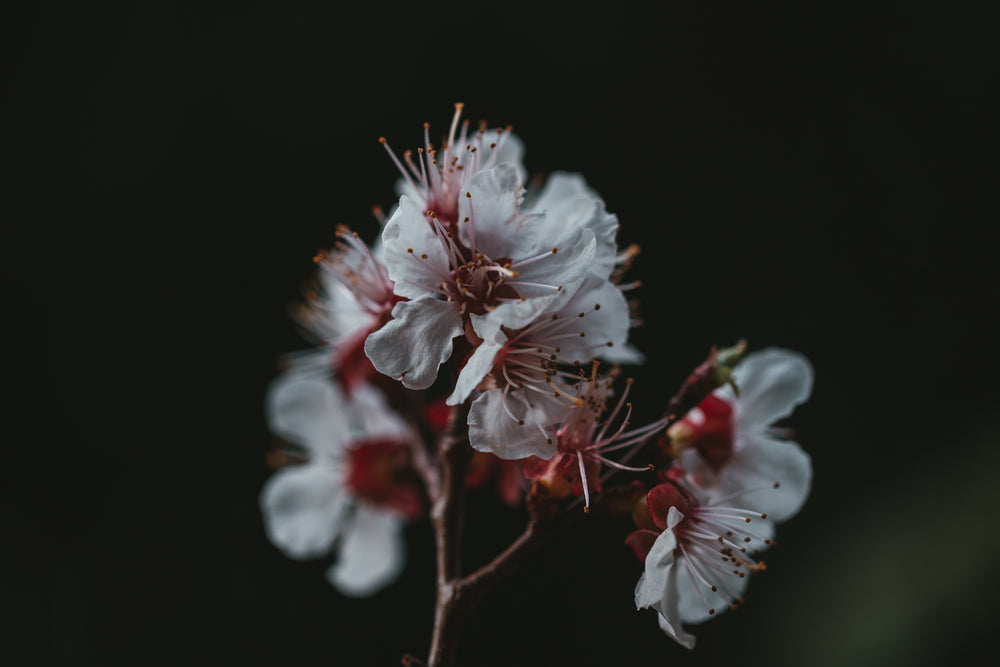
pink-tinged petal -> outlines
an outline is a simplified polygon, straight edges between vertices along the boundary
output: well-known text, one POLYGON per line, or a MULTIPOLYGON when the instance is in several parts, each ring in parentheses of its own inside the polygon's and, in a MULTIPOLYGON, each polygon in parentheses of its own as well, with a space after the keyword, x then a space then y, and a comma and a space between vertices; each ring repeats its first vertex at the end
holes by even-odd
POLYGON ((679 513, 682 518, 687 509, 688 504, 686 499, 674 483, 662 483, 651 489, 647 495, 647 506, 655 524, 660 530, 667 530, 673 527, 670 523, 671 518, 675 516, 674 512, 679 513))
POLYGON ((270 429, 277 435, 314 452, 336 456, 349 439, 349 431, 344 410, 345 400, 334 383, 325 377, 293 371, 282 374, 273 381, 267 392, 265 411, 270 429))
POLYGON ((494 167, 476 173, 468 180, 459 197, 459 233, 461 241, 470 248, 487 254, 492 259, 523 257, 535 248, 534 235, 537 231, 518 216, 518 209, 523 190, 520 174, 517 167, 510 163, 500 163, 494 167))
POLYGON ((726 504, 753 509, 767 514, 769 520, 784 521, 797 513, 805 502, 811 487, 812 469, 810 456, 795 442, 778 440, 760 433, 738 434, 738 447, 736 453, 721 470, 707 489, 713 498, 727 498, 726 504))
POLYGON ((737 410, 736 427, 738 431, 762 431, 775 422, 790 415, 796 406, 809 398, 812 389, 814 374, 812 366, 804 356, 793 351, 777 348, 768 348, 748 355, 736 366, 733 373, 740 395, 738 399, 733 396, 732 389, 727 386, 719 390, 719 396, 735 404, 737 410))
POLYGON ((355 597, 370 596, 396 579, 403 570, 405 563, 405 543, 402 533, 402 521, 394 514, 360 503, 357 507, 349 527, 345 528, 344 539, 340 546, 338 560, 327 570, 327 578, 341 593, 355 597))
POLYGON ((438 367, 451 357, 453 346, 453 339, 463 333, 462 318, 453 303, 434 299, 423 299, 397 303, 392 312, 393 319, 368 337, 365 344, 365 352, 379 372, 401 381, 409 389, 426 389, 436 380, 438 367))
POLYGON ((449 263, 445 245, 427 220, 417 201, 404 196, 400 198, 399 206, 387 222, 382 233, 387 273, 394 284, 394 294, 411 299, 421 299, 437 292, 437 285, 448 279, 449 263))
POLYGON ((300 559, 315 558, 328 553, 341 528, 342 515, 347 497, 338 471, 326 466, 306 464, 301 466, 287 467, 273 474, 265 484, 260 495, 260 504, 265 530, 270 540, 289 557, 300 559))
POLYGON ((516 390, 509 391, 505 398, 503 389, 494 389, 482 393, 472 404, 468 419, 470 443, 476 450, 492 453, 503 459, 518 459, 534 456, 549 460, 555 453, 556 444, 542 432, 540 426, 548 425, 550 418, 545 407, 549 402, 531 396, 532 406, 525 403, 528 399, 516 390))

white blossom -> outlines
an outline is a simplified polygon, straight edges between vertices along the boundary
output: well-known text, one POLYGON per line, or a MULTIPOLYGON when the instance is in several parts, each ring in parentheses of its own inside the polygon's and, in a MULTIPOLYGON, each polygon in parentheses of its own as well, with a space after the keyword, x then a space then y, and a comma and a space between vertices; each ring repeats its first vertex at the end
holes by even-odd
POLYGON ((682 489, 669 481, 653 488, 646 498, 653 525, 633 532, 626 541, 644 561, 644 570, 635 589, 635 602, 638 609, 652 607, 658 612, 660 628, 686 648, 693 648, 696 639, 682 626, 700 623, 727 609, 736 607, 742 603, 749 575, 765 568, 758 555, 772 543, 773 527, 766 514, 742 505, 734 504, 725 506, 707 501, 689 489, 682 489))
POLYGON ((267 417, 271 430, 290 444, 299 447, 306 462, 287 466, 273 474, 261 491, 260 502, 265 529, 270 540, 289 557, 308 560, 334 551, 337 559, 327 572, 327 578, 343 594, 366 597, 394 580, 405 565, 405 543, 401 532, 413 499, 409 490, 391 498, 362 492, 352 476, 357 477, 358 453, 371 446, 386 448, 406 447, 410 436, 405 426, 388 410, 381 395, 369 386, 360 387, 348 400, 330 380, 295 367, 274 381, 267 395, 267 417))
POLYGON ((389 319, 392 308, 400 300, 395 294, 384 263, 380 243, 370 249, 355 233, 340 225, 336 232, 338 241, 332 251, 319 253, 314 259, 319 268, 315 288, 308 291, 306 300, 294 313, 295 318, 315 340, 325 354, 308 353, 300 356, 314 360, 322 371, 331 370, 349 393, 375 373, 363 350, 365 339, 389 319))
POLYGON ((787 432, 772 425, 790 415, 796 406, 810 398, 814 376, 812 366, 802 354, 778 348, 768 348, 748 355, 733 369, 733 379, 739 390, 738 397, 731 386, 725 385, 671 428, 669 434, 680 449, 680 466, 685 472, 689 481, 713 498, 730 497, 739 502, 742 491, 780 483, 779 491, 767 494, 761 509, 777 521, 785 520, 799 511, 810 490, 812 474, 810 457, 795 441, 779 437, 787 432))
POLYGON ((393 281, 396 296, 408 300, 394 306, 393 319, 366 339, 365 351, 379 371, 401 381, 407 388, 427 389, 436 379, 438 367, 452 356, 454 339, 466 332, 471 318, 496 311, 501 325, 511 328, 521 319, 521 309, 500 306, 534 300, 553 311, 570 301, 589 274, 607 280, 619 259, 615 242, 617 219, 577 175, 556 174, 537 196, 526 202, 522 168, 519 163, 498 161, 504 139, 512 139, 502 131, 495 146, 486 147, 482 138, 465 144, 465 128, 456 139, 457 115, 442 151, 421 150, 418 166, 396 160, 406 178, 399 204, 387 222, 382 235, 389 278, 393 281))

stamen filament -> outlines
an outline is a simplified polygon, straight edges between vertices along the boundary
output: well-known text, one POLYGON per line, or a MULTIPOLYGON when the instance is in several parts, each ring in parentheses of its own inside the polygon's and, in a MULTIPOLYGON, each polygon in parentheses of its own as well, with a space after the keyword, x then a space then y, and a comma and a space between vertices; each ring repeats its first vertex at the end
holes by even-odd
POLYGON ((387 141, 384 137, 380 137, 379 140, 390 156, 393 162, 397 167, 400 172, 411 186, 415 189, 418 189, 416 185, 411 178, 408 172, 389 145, 387 141))

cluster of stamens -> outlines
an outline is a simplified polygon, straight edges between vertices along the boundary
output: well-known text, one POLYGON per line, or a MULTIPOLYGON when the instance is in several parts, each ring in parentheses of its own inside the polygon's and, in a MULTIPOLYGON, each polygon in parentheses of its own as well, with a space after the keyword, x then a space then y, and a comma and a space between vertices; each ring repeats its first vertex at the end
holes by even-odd
POLYGON ((355 443, 347 451, 347 472, 345 482, 354 496, 377 506, 394 509, 410 519, 417 518, 423 507, 418 481, 410 463, 410 448, 405 441, 391 438, 377 438, 355 443))
POLYGON ((704 603, 710 616, 717 611, 708 601, 704 593, 706 589, 718 594, 727 600, 731 609, 736 609, 743 601, 737 581, 750 574, 766 570, 765 563, 758 559, 762 548, 772 545, 772 540, 758 533, 751 527, 754 519, 765 519, 767 514, 745 509, 721 506, 722 500, 710 505, 688 504, 683 519, 674 529, 677 539, 677 549, 684 571, 681 575, 688 577, 704 603))
POLYGON ((581 369, 575 372, 567 369, 572 362, 562 356, 561 340, 585 338, 585 331, 573 329, 578 319, 563 317, 553 314, 518 331, 509 333, 509 339, 496 358, 494 375, 497 380, 503 379, 505 395, 512 389, 521 389, 542 394, 550 394, 572 407, 583 406, 583 401, 576 388, 583 374, 581 369))
POLYGON ((633 467, 608 459, 606 454, 630 447, 645 440, 664 426, 666 421, 660 420, 636 429, 628 430, 631 418, 632 406, 627 400, 633 379, 627 379, 624 391, 607 418, 602 420, 617 372, 613 371, 603 378, 597 371, 599 364, 594 361, 589 378, 583 376, 574 388, 578 409, 567 412, 566 418, 552 429, 549 439, 556 442, 556 454, 542 467, 536 466, 532 477, 539 480, 551 490, 553 483, 552 476, 558 476, 570 481, 572 494, 584 496, 584 512, 589 511, 591 491, 601 491, 600 469, 605 466, 618 470, 641 472, 649 470, 651 466, 633 467))
POLYGON ((430 141, 428 123, 424 123, 424 147, 417 149, 416 161, 411 150, 404 152, 402 161, 397 157, 383 136, 380 140, 398 169, 412 189, 422 196, 425 210, 436 212, 454 232, 458 214, 458 198, 468 179, 478 171, 495 166, 500 149, 510 136, 512 127, 497 128, 494 136, 489 136, 485 122, 481 122, 476 133, 470 137, 468 119, 459 123, 464 104, 457 103, 447 140, 438 151, 430 141))
POLYGON ((336 228, 337 239, 333 252, 320 251, 312 260, 325 271, 325 274, 348 289, 359 306, 374 316, 378 316, 393 305, 396 301, 393 294, 393 284, 384 265, 374 255, 368 245, 359 238, 358 234, 342 225, 336 228))

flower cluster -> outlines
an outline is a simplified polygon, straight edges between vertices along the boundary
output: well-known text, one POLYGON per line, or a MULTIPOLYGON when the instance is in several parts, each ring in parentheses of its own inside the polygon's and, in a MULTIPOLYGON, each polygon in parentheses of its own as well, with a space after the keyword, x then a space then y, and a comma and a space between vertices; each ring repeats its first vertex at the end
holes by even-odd
MULTIPOLYGON (((709 357, 668 404, 666 395, 655 399, 667 408, 662 419, 638 426, 632 425, 631 381, 619 367, 644 361, 628 340, 635 309, 624 294, 638 284, 621 281, 637 250, 617 247, 618 219, 579 174, 554 173, 537 188, 527 187, 523 144, 508 128, 471 127, 457 104, 449 130, 437 147, 426 124, 421 148, 398 155, 384 139, 379 140, 399 170, 398 200, 387 216, 375 210, 382 231, 371 247, 347 227, 338 227, 336 247, 318 254, 316 283, 294 314, 316 347, 298 355, 268 389, 267 417, 280 446, 269 460, 279 469, 262 489, 261 506, 268 537, 293 559, 335 555, 327 577, 343 594, 368 595, 393 581, 405 567, 404 524, 425 518, 433 504, 436 529, 450 535, 457 527, 445 525, 454 494, 494 478, 500 499, 511 505, 525 504, 532 522, 556 522, 607 497, 609 508, 625 497, 636 528, 625 540, 645 565, 635 593, 636 606, 657 609, 663 630, 688 648, 695 639, 683 629, 741 601, 747 574, 764 569, 758 554, 771 544, 774 524, 799 510, 810 489, 810 458, 773 425, 809 396, 813 371, 802 356, 775 348, 741 358, 743 350, 709 357), (627 462, 641 452, 660 464, 636 467, 627 462), (450 457, 456 442, 475 451, 473 457, 450 457), (447 485, 457 472, 464 476, 465 486, 447 485)), ((480 579, 439 580, 439 587, 471 586, 480 579)), ((437 626, 447 626, 448 596, 437 626)), ((453 548, 444 537, 438 548, 453 548)))
POLYGON ((780 437, 786 433, 772 426, 810 396, 813 376, 812 367, 802 355, 774 348, 748 355, 733 371, 733 384, 720 387, 669 429, 661 442, 675 457, 671 466, 662 474, 663 482, 651 489, 636 511, 638 527, 626 540, 646 566, 634 593, 637 607, 653 607, 658 611, 661 629, 689 649, 696 641, 681 625, 698 623, 723 610, 740 605, 749 574, 765 569, 758 555, 772 544, 774 524, 789 518, 799 510, 808 495, 812 474, 810 458, 797 443, 780 437))

